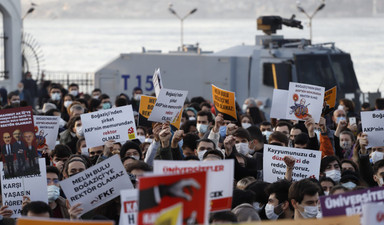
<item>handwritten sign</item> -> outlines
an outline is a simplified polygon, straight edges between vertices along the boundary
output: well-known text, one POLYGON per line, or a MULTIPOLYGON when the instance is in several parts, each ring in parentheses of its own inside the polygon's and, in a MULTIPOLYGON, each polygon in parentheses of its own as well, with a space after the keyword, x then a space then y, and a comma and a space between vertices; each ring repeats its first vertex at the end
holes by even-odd
POLYGON ((233 92, 228 91, 219 88, 214 85, 212 85, 212 95, 214 104, 216 111, 221 113, 224 115, 224 119, 235 121, 237 120, 236 108, 235 101, 235 93, 233 92))

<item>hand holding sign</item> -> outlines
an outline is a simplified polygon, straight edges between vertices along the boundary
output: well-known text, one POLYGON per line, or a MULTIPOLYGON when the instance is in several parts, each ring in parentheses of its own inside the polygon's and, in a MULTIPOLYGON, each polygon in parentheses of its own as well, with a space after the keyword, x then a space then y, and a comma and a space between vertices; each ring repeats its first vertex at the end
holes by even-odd
POLYGON ((319 126, 321 130, 322 133, 325 133, 327 130, 326 123, 326 119, 323 117, 321 117, 319 122, 319 126))
POLYGON ((13 211, 7 208, 9 207, 6 205, 5 205, 1 207, 0 210, 0 215, 7 218, 11 217, 13 215, 13 211))
POLYGON ((308 131, 308 136, 311 138, 315 137, 315 133, 314 131, 315 127, 315 123, 314 120, 310 114, 308 114, 308 116, 304 119, 305 121, 305 123, 304 123, 308 131))
POLYGON ((81 208, 81 203, 73 204, 75 205, 71 206, 70 205, 68 200, 66 200, 66 205, 68 209, 68 212, 70 216, 70 219, 75 219, 75 220, 79 218, 79 217, 82 213, 83 212, 83 208, 81 208))

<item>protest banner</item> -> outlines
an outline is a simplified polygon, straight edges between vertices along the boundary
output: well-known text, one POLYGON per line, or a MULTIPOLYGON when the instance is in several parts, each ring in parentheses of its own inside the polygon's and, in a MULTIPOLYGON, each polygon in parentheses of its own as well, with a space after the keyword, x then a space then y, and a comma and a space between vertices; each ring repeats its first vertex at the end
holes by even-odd
POLYGON ((288 92, 287 90, 275 89, 273 91, 272 103, 271 106, 270 118, 274 118, 283 119, 286 117, 286 111, 282 110, 287 108, 287 100, 288 92))
POLYGON ((235 121, 237 120, 236 108, 235 101, 235 93, 221 89, 212 84, 212 96, 216 112, 218 113, 222 113, 224 115, 224 119, 226 120, 235 121))
POLYGON ((81 115, 82 127, 84 131, 84 135, 86 142, 87 148, 90 148, 104 145, 105 142, 109 140, 115 140, 115 142, 123 142, 127 140, 136 139, 136 127, 131 104, 126 106, 124 106, 83 114, 81 115))
POLYGON ((292 148, 274 145, 270 145, 264 144, 263 167, 263 173, 264 181, 272 183, 278 180, 284 179, 285 174, 286 170, 286 165, 283 160, 285 156, 291 156, 296 159, 294 167, 292 174, 292 180, 297 181, 306 178, 319 178, 320 169, 321 153, 320 151, 309 150, 296 148, 292 148))
POLYGON ((138 190, 136 189, 130 189, 126 190, 121 190, 120 194, 121 206, 120 221, 119 225, 136 225, 137 223, 138 204, 137 206, 138 199, 138 190))
POLYGON ((322 113, 322 115, 325 115, 332 111, 334 108, 336 103, 337 93, 337 86, 334 86, 334 87, 326 91, 325 90, 324 97, 324 103, 322 113))
POLYGON ((161 89, 163 88, 162 79, 161 77, 160 68, 159 68, 155 70, 152 80, 155 92, 156 97, 158 97, 161 89))
POLYGON ((155 174, 182 174, 194 172, 204 171, 208 172, 208 178, 210 181, 207 188, 209 193, 209 198, 211 207, 210 211, 220 211, 222 210, 231 209, 232 198, 233 188, 234 164, 233 158, 232 160, 207 161, 181 161, 159 160, 154 160, 153 170, 155 174))
POLYGON ((16 224, 19 225, 114 225, 114 221, 88 220, 78 220, 58 219, 38 218, 39 217, 29 218, 24 217, 18 219, 16 224))
POLYGON ((380 111, 371 111, 361 112, 361 119, 363 132, 367 134, 368 136, 368 147, 375 147, 384 146, 384 111, 382 110, 380 111))
POLYGON ((139 204, 138 225, 146 225, 153 224, 159 217, 162 210, 180 203, 183 203, 183 224, 208 224, 208 210, 207 172, 199 172, 197 173, 193 173, 174 175, 150 175, 139 178, 139 204))
POLYGON ((372 188, 354 191, 348 192, 342 194, 326 196, 320 196, 320 200, 323 217, 342 215, 362 215, 362 204, 368 203, 379 202, 384 202, 384 187, 376 187, 372 188))
POLYGON ((285 119, 296 120, 303 120, 307 118, 309 113, 317 124, 320 120, 324 102, 324 87, 300 83, 290 82, 289 87, 287 103, 287 113, 285 119))
POLYGON ((53 150, 56 145, 56 141, 58 134, 60 117, 56 116, 39 116, 35 115, 33 116, 34 120, 35 132, 37 143, 37 150, 44 149, 47 145, 50 150, 53 150))
POLYGON ((384 202, 379 202, 381 203, 371 203, 363 204, 362 207, 362 225, 383 225, 384 223, 384 202))
POLYGON ((0 112, 0 134, 1 138, 0 142, 2 159, 4 163, 4 174, 6 178, 36 174, 40 173, 38 161, 37 146, 34 129, 33 114, 31 105, 30 107, 22 107, 6 109, 2 109, 0 112))
POLYGON ((186 98, 188 93, 188 91, 179 90, 175 90, 162 88, 160 92, 156 102, 148 119, 149 121, 160 122, 167 122, 174 123, 177 119, 183 107, 186 98))
MULTIPOLYGON (((152 122, 148 121, 148 119, 156 102, 157 98, 156 97, 146 96, 142 95, 141 98, 139 108, 139 118, 138 125, 143 126, 151 127, 152 126, 152 122)), ((171 123, 171 126, 172 130, 178 130, 180 127, 181 120, 183 109, 183 107, 180 111, 179 115, 175 122, 171 123)))
POLYGON ((115 155, 93 166, 82 172, 61 181, 60 185, 71 206, 80 202, 83 209, 84 209, 83 214, 107 202, 120 195, 120 191, 126 189, 132 189, 133 186, 118 155, 115 155))
POLYGON ((42 201, 48 203, 47 182, 46 172, 45 159, 40 157, 39 162, 41 174, 28 175, 21 177, 15 177, 7 179, 2 175, 4 175, 3 170, 3 163, 0 163, 0 171, 2 171, 1 177, 1 181, 2 201, 3 205, 7 205, 9 209, 13 211, 12 217, 16 218, 21 216, 22 203, 23 195, 30 197, 31 201, 42 201))
POLYGON ((360 225, 360 217, 355 215, 356 216, 340 216, 327 218, 315 219, 297 219, 299 220, 288 219, 272 221, 264 221, 259 223, 257 222, 242 223, 238 223, 238 225, 252 225, 250 224, 257 225, 360 225))
MULTIPOLYGON (((178 203, 178 204, 172 206, 168 208, 162 210, 154 223, 154 225, 162 225, 166 224, 173 225, 182 225, 183 223, 182 218, 183 220, 183 205, 182 203, 178 203)), ((189 223, 187 222, 187 224, 191 224, 189 223)))

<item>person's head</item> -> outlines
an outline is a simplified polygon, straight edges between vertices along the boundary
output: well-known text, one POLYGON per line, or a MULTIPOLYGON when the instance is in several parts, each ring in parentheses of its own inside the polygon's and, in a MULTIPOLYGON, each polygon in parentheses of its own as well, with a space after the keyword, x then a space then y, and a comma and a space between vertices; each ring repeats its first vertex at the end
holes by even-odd
POLYGON ((84 113, 85 111, 85 109, 83 105, 82 105, 78 102, 73 102, 72 104, 71 102, 71 106, 70 104, 68 108, 68 113, 70 117, 72 117, 76 115, 80 115, 84 113))
POLYGON ((287 146, 288 146, 289 139, 288 139, 287 135, 281 132, 277 131, 276 131, 271 134, 270 135, 268 139, 268 143, 271 145, 287 146))
POLYGON ((47 166, 46 170, 47 184, 48 201, 51 202, 56 201, 57 199, 60 195, 60 188, 59 181, 60 173, 58 169, 56 167, 52 166, 47 166))
POLYGON ((331 190, 335 185, 335 183, 331 178, 327 177, 321 177, 320 180, 320 184, 322 188, 325 195, 329 195, 331 190))
POLYGON ((340 99, 339 102, 339 106, 342 106, 344 110, 344 111, 349 112, 354 112, 355 110, 355 106, 353 102, 353 101, 343 98, 345 99, 340 99))
POLYGON ((98 99, 100 96, 102 92, 101 89, 97 88, 95 88, 91 93, 92 98, 94 99, 98 99))
POLYGON ((272 124, 270 122, 266 121, 265 121, 261 123, 260 126, 260 131, 262 132, 266 131, 270 131, 271 133, 272 129, 272 124))
POLYGON ((67 145, 59 144, 57 145, 56 145, 54 149, 50 151, 50 157, 53 164, 54 165, 58 164, 60 162, 62 163, 60 164, 64 164, 68 159, 71 155, 71 150, 67 145))
POLYGON ((250 190, 254 192, 254 200, 253 204, 255 208, 261 210, 265 204, 266 205, 268 203, 268 199, 269 195, 264 191, 269 185, 269 183, 262 181, 256 181, 251 183, 244 189, 246 190, 250 190))
POLYGON ((68 159, 64 165, 63 173, 63 177, 68 178, 77 174, 85 170, 89 167, 89 163, 85 158, 84 156, 80 155, 71 155, 68 159))
POLYGON ((203 161, 207 161, 222 160, 224 159, 223 153, 221 151, 214 149, 215 150, 210 150, 206 151, 204 155, 203 156, 203 161))
POLYGON ((319 194, 321 190, 320 190, 318 185, 309 179, 303 179, 293 183, 289 189, 289 198, 291 203, 295 210, 295 219, 300 218, 313 218, 317 216, 318 210, 319 194))
POLYGON ((86 148, 86 142, 84 137, 83 137, 79 139, 76 144, 76 153, 80 155, 82 154, 82 149, 85 148, 86 148))
POLYGON ((309 138, 308 134, 304 133, 299 133, 299 134, 295 136, 294 141, 294 147, 297 148, 305 149, 307 148, 307 144, 309 140, 309 138))
POLYGON ((71 95, 76 97, 77 96, 79 95, 79 85, 75 83, 71 83, 68 88, 69 95, 70 93, 71 95))
POLYGON ((331 188, 330 195, 333 195, 342 194, 349 191, 348 188, 345 187, 341 185, 335 185, 335 186, 331 188))
POLYGON ((246 114, 245 114, 241 116, 240 119, 241 124, 244 129, 247 129, 248 128, 254 124, 253 121, 252 117, 246 114))
POLYGON ((103 154, 104 146, 95 146, 97 147, 92 147, 88 149, 89 154, 90 158, 94 157, 98 157, 103 154))
POLYGON ((341 162, 341 168, 342 172, 349 170, 354 172, 358 172, 358 168, 357 164, 353 161, 348 159, 343 159, 341 162))
POLYGON ((257 104, 254 98, 247 98, 244 102, 242 107, 242 111, 245 113, 247 109, 253 107, 257 107, 257 104))
MULTIPOLYGON (((117 142, 115 144, 114 142, 111 153, 114 154, 118 154, 119 156, 120 152, 122 146, 121 143, 117 142)), ((147 144, 146 142, 145 144, 147 144)))
POLYGON ((197 144, 197 150, 195 154, 199 157, 200 160, 203 160, 203 157, 206 152, 210 150, 215 150, 216 148, 215 143, 210 139, 200 139, 197 144))
POLYGON ((331 178, 335 183, 338 183, 340 181, 341 177, 341 164, 339 160, 336 156, 326 156, 321 160, 320 171, 321 174, 331 178))
POLYGON ((3 132, 3 140, 5 144, 10 144, 12 139, 12 138, 9 132, 5 132, 4 134, 3 132))
POLYGON ((374 181, 379 185, 377 186, 384 186, 384 180, 383 182, 384 176, 384 159, 377 161, 374 165, 373 170, 374 174, 373 177, 374 181))
POLYGON ((18 93, 16 92, 10 92, 7 97, 8 103, 8 105, 14 105, 16 106, 20 104, 20 98, 18 93))
POLYGON ((250 150, 249 146, 250 136, 249 132, 245 129, 241 127, 235 131, 233 135, 235 139, 235 145, 238 152, 244 155, 248 155, 250 150))
POLYGON ((250 150, 250 154, 253 154, 254 151, 258 151, 262 149, 263 149, 264 141, 264 137, 262 133, 258 127, 254 126, 250 126, 250 127, 246 129, 248 131, 250 139, 248 143, 249 143, 248 145, 250 150))
POLYGON ((344 120, 346 120, 346 112, 342 109, 338 109, 334 111, 332 119, 334 123, 337 123, 338 118, 344 120))
POLYGON ((151 172, 152 170, 152 168, 146 163, 145 162, 136 160, 132 163, 129 164, 125 167, 127 172, 134 175, 138 177, 142 176, 145 172, 151 172))
POLYGON ((265 190, 268 196, 268 203, 265 208, 265 210, 267 218, 271 220, 275 220, 280 217, 280 218, 284 218, 289 211, 293 211, 293 207, 291 205, 288 198, 288 193, 291 183, 285 180, 280 180, 270 184, 265 190))
POLYGON ((41 201, 32 201, 24 206, 22 209, 21 214, 22 216, 31 217, 39 217, 48 218, 52 217, 52 210, 50 206, 46 203, 41 201))
POLYGON ((92 98, 89 102, 89 110, 90 112, 94 112, 102 109, 101 101, 98 99, 92 98))
POLYGON ((49 88, 49 94, 50 98, 54 101, 60 101, 62 93, 61 88, 58 84, 51 84, 49 88))
POLYGON ((139 87, 135 87, 133 90, 132 95, 134 100, 139 101, 141 97, 141 96, 143 93, 142 89, 139 87))
POLYGON ((384 146, 376 146, 371 148, 370 159, 371 159, 373 164, 380 160, 384 159, 384 146))
POLYGON ((25 131, 23 134, 23 138, 25 141, 29 146, 32 145, 34 138, 35 135, 34 134, 32 131, 25 131))
POLYGON ((375 101, 375 109, 380 110, 384 110, 384 98, 377 98, 375 101))
POLYGON ((129 156, 135 158, 136 160, 140 160, 142 157, 142 152, 139 145, 136 143, 132 141, 126 141, 128 142, 124 143, 120 150, 120 157, 123 158, 129 156))
POLYGON ((303 132, 304 132, 303 129, 303 124, 299 123, 298 123, 294 125, 293 125, 290 131, 290 137, 289 137, 291 141, 293 141, 297 135, 298 135, 303 132))
POLYGON ((213 115, 209 112, 203 111, 199 111, 197 115, 197 127, 196 127, 199 133, 203 133, 207 132, 209 126, 211 126, 213 121, 212 116, 213 115))
MULTIPOLYGON (((368 102, 364 102, 361 106, 361 111, 370 111, 371 109, 370 103, 368 102)), ((383 105, 383 110, 384 108, 384 103, 383 105)))
POLYGON ((354 134, 350 131, 349 131, 346 130, 341 132, 339 137, 340 143, 340 147, 345 150, 349 150, 352 149, 355 139, 354 134))
POLYGON ((245 177, 238 181, 236 185, 236 188, 241 190, 245 190, 247 187, 249 185, 256 181, 256 178, 255 178, 251 176, 247 176, 249 177, 245 177))
POLYGON ((196 120, 197 114, 197 112, 195 108, 191 107, 187 107, 184 111, 188 116, 189 120, 196 120))
POLYGON ((211 105, 207 102, 202 102, 200 105, 201 111, 211 112, 211 105))
POLYGON ((196 134, 192 133, 188 133, 184 136, 183 141, 183 143, 182 148, 184 157, 185 156, 189 156, 196 155, 197 142, 199 139, 199 138, 196 134))
POLYGON ((13 131, 13 137, 16 141, 20 141, 21 135, 21 131, 18 129, 17 129, 13 131))
POLYGON ((221 212, 216 212, 211 214, 209 221, 209 224, 214 224, 231 223, 236 223, 238 222, 237 217, 233 212, 229 211, 219 211, 221 212))
POLYGON ((291 124, 287 122, 282 121, 280 122, 276 125, 275 131, 277 131, 281 132, 287 136, 289 138, 290 136, 291 124))
POLYGON ((185 133, 197 133, 196 124, 196 120, 189 120, 185 122, 181 127, 181 128, 184 132, 185 133))
POLYGON ((359 176, 357 173, 350 170, 345 170, 347 171, 343 171, 341 175, 340 184, 345 187, 349 189, 350 190, 354 189, 356 187, 361 185, 360 178, 359 180, 359 176))

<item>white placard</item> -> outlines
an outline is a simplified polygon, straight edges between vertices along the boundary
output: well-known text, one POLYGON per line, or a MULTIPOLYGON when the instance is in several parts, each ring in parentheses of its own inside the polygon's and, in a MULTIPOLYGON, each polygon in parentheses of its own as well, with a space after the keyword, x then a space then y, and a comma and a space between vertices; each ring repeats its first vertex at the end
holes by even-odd
POLYGON ((39 158, 39 164, 41 173, 38 175, 30 175, 22 177, 17 177, 9 179, 5 179, 3 169, 3 164, 4 163, 0 162, 1 179, 2 201, 2 205, 8 205, 8 209, 11 209, 13 212, 12 218, 16 218, 21 216, 22 203, 23 195, 27 196, 33 201, 42 201, 48 203, 47 182, 45 160, 45 158, 39 158))
POLYGON ((123 106, 95 112, 83 114, 81 115, 82 127, 84 131, 84 135, 86 142, 87 148, 90 148, 104 145, 105 142, 109 140, 115 140, 115 142, 121 142, 137 138, 136 137, 136 127, 134 119, 132 107, 131 105, 126 105, 128 106, 123 106))
POLYGON ((137 224, 138 204, 138 194, 139 194, 137 189, 129 189, 127 190, 123 190, 119 193, 121 193, 120 197, 121 201, 121 206, 120 221, 119 225, 135 225, 137 224))
POLYGON ((160 92, 155 105, 148 119, 149 121, 160 122, 167 122, 174 123, 177 119, 180 112, 183 107, 186 98, 189 91, 180 90, 176 90, 161 88, 160 92))
POLYGON ((282 109, 286 109, 287 107, 287 102, 288 92, 287 90, 275 89, 273 91, 272 105, 271 106, 270 118, 274 118, 283 119, 286 117, 286 111, 282 109))
POLYGON ((158 68, 154 73, 152 80, 154 87, 156 97, 158 97, 161 89, 163 88, 162 80, 160 70, 160 68, 158 68))
POLYGON ((264 145, 263 164, 263 175, 264 181, 272 183, 278 180, 284 179, 285 174, 286 170, 286 165, 283 160, 285 156, 293 156, 296 160, 292 175, 292 180, 297 181, 306 178, 319 178, 321 157, 321 151, 309 150, 296 148, 292 148, 273 145, 264 145))
POLYGON ((132 189, 133 186, 118 155, 115 155, 93 166, 82 172, 68 178, 60 182, 60 185, 66 196, 71 206, 73 204, 82 203, 81 207, 84 209, 83 214, 107 202, 120 195, 120 191, 126 189, 132 189))
POLYGON ((383 225, 384 223, 384 205, 381 201, 381 203, 367 203, 362 205, 362 217, 361 224, 364 225, 383 225))
POLYGON ((181 174, 194 172, 207 171, 208 173, 208 190, 210 198, 212 201, 211 207, 213 208, 213 211, 226 210, 228 206, 231 207, 230 203, 232 198, 233 187, 234 167, 234 163, 233 158, 229 160, 205 161, 177 161, 159 160, 155 160, 154 163, 153 170, 155 174, 181 174))
POLYGON ((368 146, 366 147, 375 147, 384 146, 384 111, 367 111, 365 112, 361 112, 361 119, 363 132, 367 134, 368 136, 368 146))
POLYGON ((60 117, 56 116, 38 116, 34 115, 34 126, 38 128, 35 134, 36 136, 37 143, 39 148, 44 144, 48 145, 49 149, 53 150, 56 144, 56 141, 58 134, 60 117))
POLYGON ((324 99, 324 94, 325 88, 323 87, 312 85, 300 83, 290 82, 289 86, 289 90, 287 102, 287 110, 286 119, 295 120, 303 120, 307 114, 311 114, 315 122, 319 123, 323 107, 324 99))

